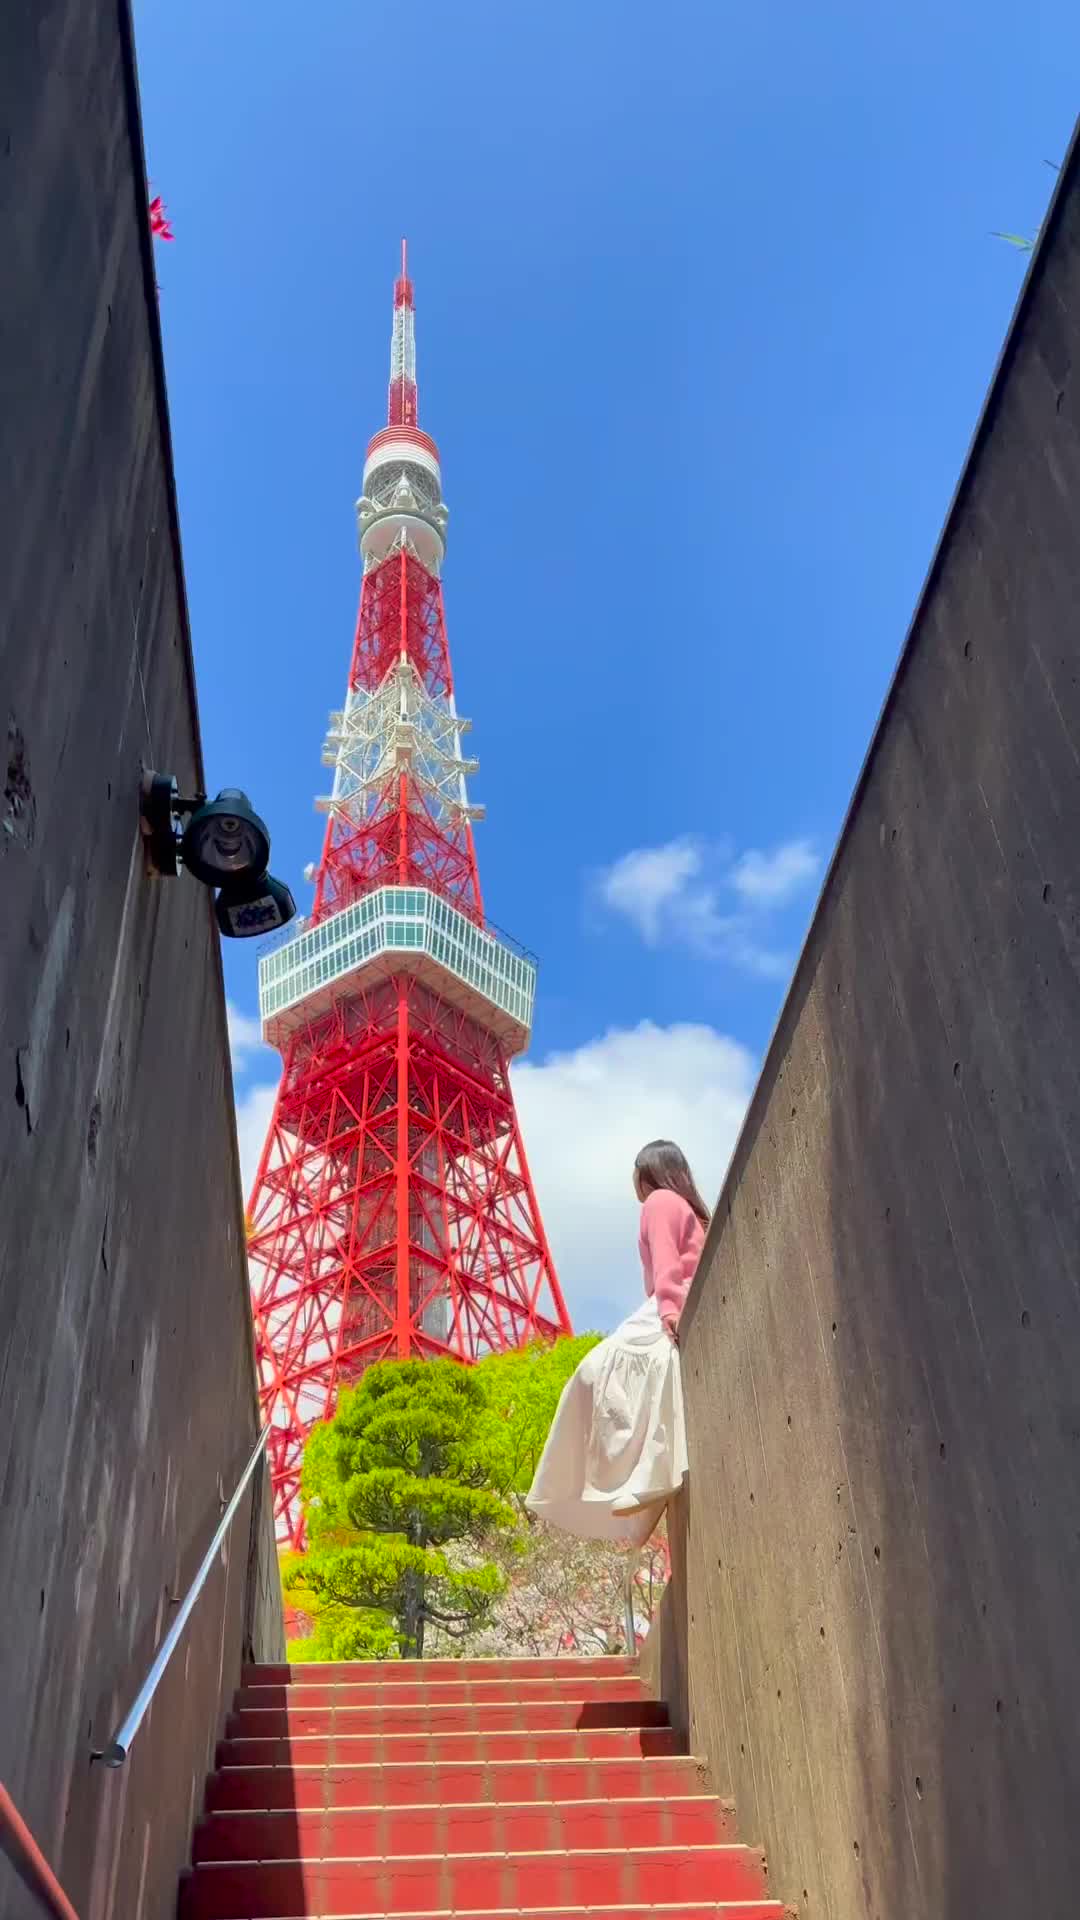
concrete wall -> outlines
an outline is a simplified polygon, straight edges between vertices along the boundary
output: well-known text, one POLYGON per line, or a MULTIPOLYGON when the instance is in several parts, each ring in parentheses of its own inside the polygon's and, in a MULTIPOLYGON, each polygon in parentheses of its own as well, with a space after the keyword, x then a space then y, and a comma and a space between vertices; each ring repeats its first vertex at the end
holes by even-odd
POLYGON ((1080 164, 1075 145, 717 1210, 683 1326, 691 1459, 690 1495, 674 1526, 677 1575, 650 1659, 721 1790, 735 1792, 743 1833, 768 1845, 774 1889, 812 1920, 968 1920, 975 1914, 1062 1920, 1075 1913, 1080 1875, 1080 1011, 1080 164))
MULTIPOLYGON (((62 1877, 82 1919, 167 1920, 224 1699, 236 1682, 245 1635, 267 1653, 281 1648, 265 1499, 257 1526, 243 1510, 125 1772, 90 1769, 90 1749, 110 1736, 201 1553, 258 1430, 221 970, 208 893, 189 879, 156 881, 145 872, 136 812, 140 772, 149 762, 173 772, 189 792, 202 778, 144 187, 145 176, 127 20, 108 0, 19 0, 0 25, 0 244, 5 290, 0 322, 0 1544, 0 1774, 62 1877)), ((35 1911, 0 1859, 0 1916, 35 1911)))

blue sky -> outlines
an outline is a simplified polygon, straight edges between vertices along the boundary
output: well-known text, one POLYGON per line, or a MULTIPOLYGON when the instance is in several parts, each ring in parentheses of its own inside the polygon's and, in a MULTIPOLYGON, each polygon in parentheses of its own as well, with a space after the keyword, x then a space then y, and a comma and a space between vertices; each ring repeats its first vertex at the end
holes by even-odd
MULTIPOLYGON (((218 8, 205 0, 139 0, 136 16, 148 164, 177 236, 157 254, 182 526, 209 781, 246 786, 272 828, 275 866, 308 906, 302 867, 319 852, 322 733, 343 694, 360 581, 353 515, 367 438, 384 421, 392 277, 403 232, 416 285, 421 422, 439 441, 451 521, 445 587, 459 707, 474 719, 481 873, 490 915, 541 955, 538 1017, 518 1095, 542 1201, 578 1320, 609 1320, 639 1289, 626 1163, 642 1137, 675 1132, 715 1192, 944 514, 1022 277, 1023 259, 989 234, 1037 226, 1075 114, 1080 14, 1064 0, 1015 9, 1001 4, 727 8, 712 0, 677 0, 663 11, 631 0, 379 8, 354 0, 218 8)), ((248 1158, 268 1114, 275 1060, 254 1047, 255 959, 239 943, 226 952, 242 1136, 248 1158)))

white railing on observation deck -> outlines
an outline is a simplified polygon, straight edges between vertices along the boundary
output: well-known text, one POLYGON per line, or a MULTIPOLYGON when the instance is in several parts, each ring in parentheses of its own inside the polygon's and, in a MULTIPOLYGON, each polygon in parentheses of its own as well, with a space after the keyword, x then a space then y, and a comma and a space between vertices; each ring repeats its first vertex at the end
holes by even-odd
POLYGON ((527 1043, 535 997, 536 963, 522 948, 474 922, 428 888, 390 886, 373 890, 330 917, 261 953, 259 960, 260 1011, 267 1039, 276 1040, 310 1010, 317 1010, 347 976, 381 958, 408 953, 415 956, 419 974, 427 967, 463 988, 467 1000, 475 998, 482 1018, 484 1005, 503 1015, 501 1037, 514 1052, 527 1043))

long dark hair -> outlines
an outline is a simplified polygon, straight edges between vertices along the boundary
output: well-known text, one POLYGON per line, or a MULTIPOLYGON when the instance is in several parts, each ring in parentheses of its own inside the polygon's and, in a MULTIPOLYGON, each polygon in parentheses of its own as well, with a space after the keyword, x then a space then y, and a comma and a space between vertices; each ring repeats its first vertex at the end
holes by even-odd
POLYGON ((657 1189, 672 1190, 687 1202, 703 1226, 707 1227, 711 1216, 694 1180, 688 1161, 682 1151, 674 1142, 660 1139, 646 1144, 639 1152, 634 1162, 635 1171, 647 1193, 657 1189))

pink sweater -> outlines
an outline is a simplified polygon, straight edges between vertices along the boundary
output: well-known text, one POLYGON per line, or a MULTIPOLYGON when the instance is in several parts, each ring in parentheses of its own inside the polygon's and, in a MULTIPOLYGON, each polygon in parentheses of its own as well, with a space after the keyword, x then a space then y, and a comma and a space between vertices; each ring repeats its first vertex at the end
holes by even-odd
POLYGON ((669 1189, 656 1189, 649 1194, 642 1206, 639 1239, 646 1296, 655 1297, 661 1318, 680 1316, 704 1242, 704 1228, 687 1202, 669 1189))

